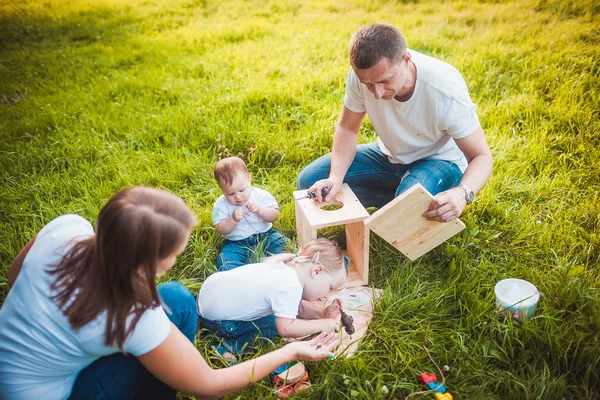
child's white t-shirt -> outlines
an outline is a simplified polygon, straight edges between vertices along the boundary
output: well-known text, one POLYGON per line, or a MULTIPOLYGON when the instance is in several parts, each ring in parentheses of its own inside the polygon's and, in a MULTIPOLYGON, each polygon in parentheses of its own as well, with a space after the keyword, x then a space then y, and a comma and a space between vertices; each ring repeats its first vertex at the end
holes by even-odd
POLYGON ((390 162, 407 164, 424 159, 444 160, 454 162, 464 172, 468 164, 466 158, 453 139, 458 139, 466 137, 473 133, 480 125, 476 112, 476 106, 470 98, 466 84, 458 70, 449 64, 412 50, 408 50, 416 67, 417 74, 415 90, 411 98, 405 102, 400 102, 394 99, 388 100, 377 100, 364 84, 360 82, 354 71, 350 69, 347 79, 344 103, 348 110, 359 113, 367 113, 378 135, 378 143, 382 152, 388 156, 390 162))
MULTIPOLYGON (((265 221, 257 215, 249 211, 246 206, 243 206, 243 213, 244 217, 229 234, 223 235, 229 240, 236 241, 245 239, 254 234, 267 232, 272 227, 272 223, 265 221)), ((213 218, 213 224, 216 225, 226 219, 231 217, 234 211, 238 206, 230 204, 222 194, 217 200, 214 205, 212 214, 213 218)), ((255 203, 268 208, 278 208, 277 200, 268 192, 262 189, 251 187, 252 192, 249 202, 255 203)))
MULTIPOLYGON (((117 346, 105 346, 106 312, 77 331, 72 329, 66 317, 51 298, 50 284, 57 278, 48 274, 49 265, 57 263, 74 242, 88 237, 94 234, 91 224, 82 217, 75 215, 63 215, 48 223, 38 234, 23 263, 22 268, 0 311, 0 399, 64 399, 69 396, 78 373, 87 366, 100 357, 119 352, 117 346)), ((135 356, 143 355, 160 345, 170 332, 171 324, 162 307, 146 310, 124 344, 125 351, 135 356)))
POLYGON ((282 262, 277 263, 258 263, 245 265, 231 270, 214 273, 206 279, 200 290, 197 303, 200 316, 207 319, 216 321, 223 320, 250 321, 273 314, 277 317, 295 319, 302 299, 303 290, 296 271, 282 262))

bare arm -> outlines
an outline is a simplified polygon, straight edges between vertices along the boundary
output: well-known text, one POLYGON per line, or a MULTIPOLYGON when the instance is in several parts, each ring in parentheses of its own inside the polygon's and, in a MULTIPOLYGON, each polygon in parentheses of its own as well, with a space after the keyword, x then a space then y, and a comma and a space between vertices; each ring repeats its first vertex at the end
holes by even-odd
POLYGON ((321 196, 321 191, 324 187, 328 187, 330 191, 325 200, 330 201, 341 188, 345 175, 353 160, 356 154, 357 138, 364 118, 367 113, 356 113, 343 106, 342 111, 335 130, 332 147, 331 158, 331 168, 329 178, 314 183, 307 191, 315 193, 318 202, 324 201, 321 196))
POLYGON ((311 302, 304 300, 303 299, 301 303, 298 308, 298 317, 306 319, 325 319, 334 318, 338 316, 342 307, 342 303, 340 299, 335 299, 332 304, 325 308, 319 306, 311 302))
POLYGON ((270 207, 263 206, 257 203, 248 202, 246 205, 249 211, 259 216, 263 220, 270 223, 274 222, 278 219, 279 213, 278 209, 270 207))
POLYGON ((243 217, 243 207, 237 207, 233 212, 232 216, 218 223, 215 227, 218 233, 223 235, 231 233, 234 230, 238 223, 243 217))
POLYGON ((9 269, 8 274, 8 282, 10 287, 14 287, 13 286, 20 272, 25 258, 33 244, 37 235, 29 241, 17 255, 14 260, 9 269))
MULTIPOLYGON (((460 183, 471 189, 474 193, 478 193, 486 184, 491 174, 493 166, 493 158, 481 127, 472 134, 464 138, 455 140, 456 144, 464 154, 469 164, 460 183)), ((466 205, 465 193, 463 189, 459 187, 454 187, 435 196, 427 212, 423 214, 425 218, 442 222, 449 222, 459 217, 466 205)))
POLYGON ((265 207, 262 207, 260 212, 258 213, 259 217, 265 221, 270 223, 274 222, 278 219, 279 213, 278 209, 265 207))
POLYGON ((298 308, 298 317, 305 319, 319 319, 324 318, 324 309, 312 303, 305 300, 302 300, 298 308))
POLYGON ((206 362, 194 346, 173 324, 169 335, 157 348, 137 358, 152 374, 163 382, 179 391, 203 398, 211 398, 220 397, 244 388, 253 383, 263 378, 278 367, 283 364, 296 359, 311 361, 315 361, 329 356, 334 347, 339 343, 334 334, 323 335, 309 342, 296 342, 252 360, 247 361, 225 369, 213 370, 206 362))
POLYGON ((324 333, 337 332, 339 329, 339 324, 333 319, 315 319, 309 320, 299 319, 295 319, 276 317, 276 327, 280 336, 294 338, 304 337, 315 333, 326 332, 324 333))

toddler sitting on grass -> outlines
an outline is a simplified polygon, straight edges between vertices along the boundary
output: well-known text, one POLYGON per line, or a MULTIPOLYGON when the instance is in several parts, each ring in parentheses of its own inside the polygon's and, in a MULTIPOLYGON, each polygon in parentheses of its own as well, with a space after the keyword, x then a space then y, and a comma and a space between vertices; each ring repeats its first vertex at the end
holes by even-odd
POLYGON ((239 157, 231 157, 220 160, 215 166, 214 175, 216 180, 223 193, 214 204, 212 216, 216 230, 226 238, 217 260, 218 271, 225 271, 247 264, 252 253, 259 245, 263 245, 266 254, 271 255, 285 252, 284 246, 289 240, 272 227, 272 223, 277 220, 279 215, 277 202, 271 194, 263 189, 251 187, 251 178, 244 162, 239 157))
POLYGON ((240 354, 246 344, 251 342, 258 336, 269 339, 279 336, 297 338, 321 332, 331 332, 340 330, 338 323, 334 318, 339 315, 342 304, 338 299, 325 309, 309 302, 320 300, 327 296, 330 290, 341 288, 346 281, 347 273, 342 253, 338 246, 326 239, 320 238, 303 245, 297 254, 285 253, 269 257, 258 263, 246 265, 228 271, 218 272, 208 277, 201 287, 197 301, 200 325, 215 333, 223 339, 223 345, 216 349, 222 355, 228 351, 233 354, 240 354))

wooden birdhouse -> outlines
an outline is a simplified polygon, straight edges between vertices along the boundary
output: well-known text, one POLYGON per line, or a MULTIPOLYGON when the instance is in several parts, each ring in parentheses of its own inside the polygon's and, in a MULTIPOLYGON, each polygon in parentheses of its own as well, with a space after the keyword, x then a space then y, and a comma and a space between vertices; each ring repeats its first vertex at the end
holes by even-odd
POLYGON ((346 233, 347 254, 351 263, 348 269, 348 277, 345 287, 361 286, 368 284, 369 244, 369 230, 365 227, 364 220, 368 218, 369 214, 347 184, 343 184, 342 188, 331 201, 319 203, 306 197, 307 190, 294 191, 297 233, 299 242, 302 245, 317 238, 317 231, 322 228, 345 225, 346 233), (335 210, 326 210, 331 206, 341 206, 335 210))
POLYGON ((343 184, 342 189, 331 201, 319 203, 306 197, 307 190, 294 191, 297 232, 300 245, 317 238, 318 229, 345 224, 346 232, 347 254, 350 260, 349 275, 345 287, 367 285, 368 279, 370 231, 375 233, 413 261, 465 228, 464 224, 458 219, 448 223, 427 220, 421 216, 428 208, 434 196, 418 183, 370 216, 347 184, 343 184), (331 205, 340 206, 335 210, 326 210, 331 205))

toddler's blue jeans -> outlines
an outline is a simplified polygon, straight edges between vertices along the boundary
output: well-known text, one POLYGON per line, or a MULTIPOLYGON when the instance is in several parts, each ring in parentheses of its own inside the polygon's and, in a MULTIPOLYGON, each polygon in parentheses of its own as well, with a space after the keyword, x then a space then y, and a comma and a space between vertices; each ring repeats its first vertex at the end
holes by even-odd
MULTIPOLYGON (((417 183, 419 183, 433 195, 449 189, 458 185, 462 178, 462 173, 457 165, 453 162, 441 160, 422 160, 409 164, 397 164, 391 163, 386 155, 381 152, 377 143, 358 145, 355 157, 344 178, 344 182, 349 185, 364 207, 375 207, 380 208, 417 183)), ((325 179, 329 177, 331 162, 331 153, 317 159, 302 170, 297 179, 297 189, 307 189, 320 179, 325 179)))
POLYGON ((264 251, 267 256, 285 252, 285 246, 289 239, 282 235, 272 227, 268 232, 254 234, 245 239, 237 241, 224 240, 221 252, 217 258, 217 266, 219 271, 224 271, 236 268, 243 265, 250 263, 250 259, 253 252, 262 244, 264 251))
MULTIPOLYGON (((80 372, 74 384, 70 399, 84 399, 88 400, 101 399, 176 399, 176 391, 153 376, 134 356, 117 353, 98 359, 80 372)), ((171 321, 193 344, 195 338, 198 316, 195 298, 183 285, 177 282, 168 282, 158 286, 157 290, 162 301, 170 311, 164 310, 171 321)))
POLYGON ((216 321, 203 318, 199 316, 200 325, 224 339, 222 344, 236 355, 243 353, 245 344, 250 344, 258 337, 266 339, 271 339, 278 336, 275 321, 275 316, 272 314, 252 321, 240 321, 226 320, 216 321))

